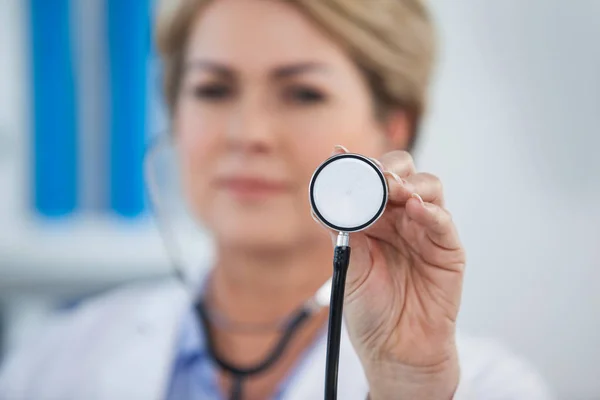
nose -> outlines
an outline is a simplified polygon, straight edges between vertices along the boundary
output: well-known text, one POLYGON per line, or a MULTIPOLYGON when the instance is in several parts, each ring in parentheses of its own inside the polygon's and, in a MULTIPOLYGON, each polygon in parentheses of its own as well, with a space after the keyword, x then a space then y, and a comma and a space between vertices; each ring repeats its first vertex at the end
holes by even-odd
POLYGON ((273 127, 273 121, 274 115, 264 106, 254 99, 248 99, 237 106, 232 113, 229 122, 227 130, 227 137, 229 146, 233 149, 257 153, 266 153, 272 151, 276 143, 276 136, 273 127))

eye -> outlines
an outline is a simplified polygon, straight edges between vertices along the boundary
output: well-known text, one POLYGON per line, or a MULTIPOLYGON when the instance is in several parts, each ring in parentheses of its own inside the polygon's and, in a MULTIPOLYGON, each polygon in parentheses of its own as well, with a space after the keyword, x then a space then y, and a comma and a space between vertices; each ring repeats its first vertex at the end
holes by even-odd
POLYGON ((193 95, 196 99, 214 101, 218 101, 223 100, 227 98, 232 94, 232 90, 229 85, 223 84, 219 84, 215 83, 213 84, 209 84, 199 85, 193 88, 193 95))
POLYGON ((286 100, 290 102, 295 104, 306 105, 316 104, 325 101, 326 97, 324 93, 320 90, 305 86, 294 86, 286 89, 285 92, 285 96, 286 100))

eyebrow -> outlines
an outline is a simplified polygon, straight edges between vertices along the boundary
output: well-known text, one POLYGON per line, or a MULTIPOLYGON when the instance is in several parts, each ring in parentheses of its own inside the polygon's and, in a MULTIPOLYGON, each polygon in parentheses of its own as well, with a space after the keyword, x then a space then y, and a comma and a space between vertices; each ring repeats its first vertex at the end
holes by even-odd
MULTIPOLYGON (((274 79, 279 80, 289 78, 293 76, 315 71, 320 72, 328 72, 328 67, 324 64, 316 62, 300 62, 287 65, 278 66, 270 72, 270 76, 274 79)), ((208 60, 197 59, 191 61, 186 64, 186 69, 197 69, 206 70, 226 78, 233 78, 236 74, 234 69, 224 64, 208 60)))
POLYGON ((320 63, 314 62, 304 62, 282 66, 275 68, 273 72, 272 71, 272 76, 277 79, 283 79, 288 78, 292 76, 315 71, 319 72, 324 71, 325 73, 328 69, 326 65, 320 63))
POLYGON ((234 75, 234 71, 226 65, 211 61, 205 60, 196 59, 186 63, 185 68, 186 70, 193 69, 207 70, 208 71, 225 77, 229 77, 234 75))

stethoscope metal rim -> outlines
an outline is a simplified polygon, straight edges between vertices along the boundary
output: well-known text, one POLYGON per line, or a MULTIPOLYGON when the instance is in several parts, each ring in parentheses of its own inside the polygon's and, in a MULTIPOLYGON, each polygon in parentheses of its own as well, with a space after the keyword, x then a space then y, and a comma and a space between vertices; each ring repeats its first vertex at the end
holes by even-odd
POLYGON ((377 164, 367 157, 353 153, 342 153, 331 157, 325 161, 316 169, 311 178, 309 188, 309 199, 312 210, 317 219, 329 228, 339 232, 358 232, 367 228, 376 222, 383 215, 388 199, 388 188, 386 179, 384 174, 377 164), (363 161, 374 169, 380 178, 383 188, 383 194, 382 203, 378 211, 371 220, 359 226, 351 228, 342 227, 332 224, 323 217, 316 206, 313 194, 314 184, 320 172, 328 165, 333 162, 343 158, 354 158, 363 161))

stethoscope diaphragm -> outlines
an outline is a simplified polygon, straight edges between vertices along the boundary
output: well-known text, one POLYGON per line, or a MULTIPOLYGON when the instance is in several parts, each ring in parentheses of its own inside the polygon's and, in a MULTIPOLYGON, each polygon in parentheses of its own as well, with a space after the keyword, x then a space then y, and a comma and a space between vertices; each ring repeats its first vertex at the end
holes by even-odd
POLYGON ((361 155, 345 153, 333 156, 321 164, 316 170, 310 182, 309 191, 310 202, 314 215, 325 225, 339 232, 355 232, 365 229, 374 223, 384 212, 388 196, 388 189, 385 177, 378 165, 370 159, 361 155))

